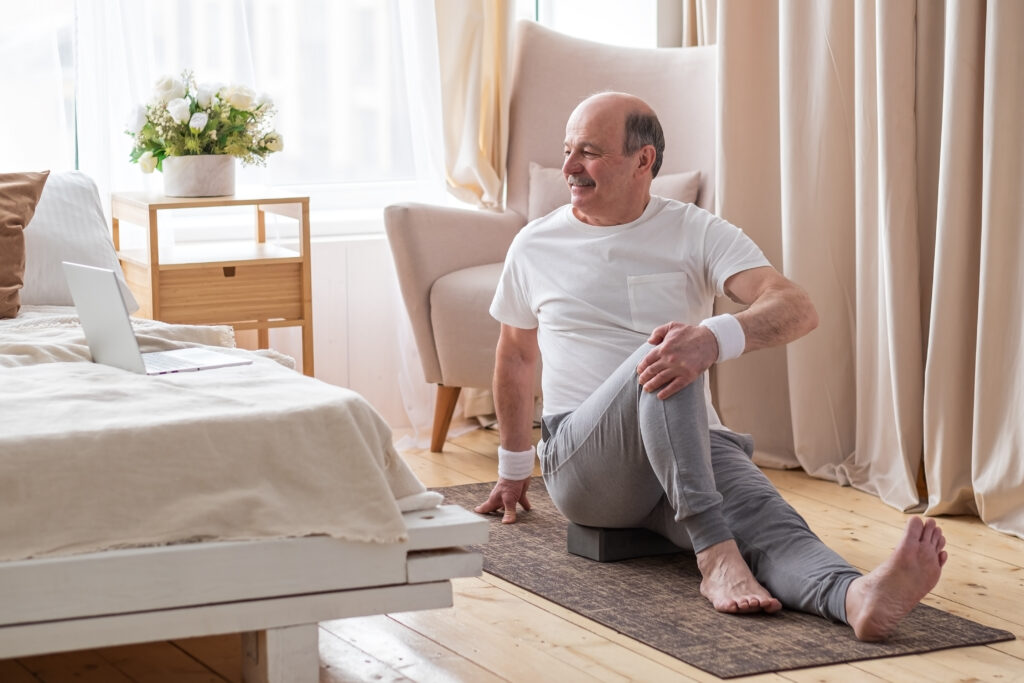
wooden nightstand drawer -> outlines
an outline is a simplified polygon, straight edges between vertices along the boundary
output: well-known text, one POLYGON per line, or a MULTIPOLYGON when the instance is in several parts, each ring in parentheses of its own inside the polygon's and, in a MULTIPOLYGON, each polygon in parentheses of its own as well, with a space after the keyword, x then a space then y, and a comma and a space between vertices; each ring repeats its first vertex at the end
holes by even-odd
POLYGON ((160 317, 167 322, 208 323, 220 323, 278 319, 297 320, 302 318, 303 310, 302 281, 302 263, 292 263, 225 266, 195 266, 162 270, 160 276, 160 317))

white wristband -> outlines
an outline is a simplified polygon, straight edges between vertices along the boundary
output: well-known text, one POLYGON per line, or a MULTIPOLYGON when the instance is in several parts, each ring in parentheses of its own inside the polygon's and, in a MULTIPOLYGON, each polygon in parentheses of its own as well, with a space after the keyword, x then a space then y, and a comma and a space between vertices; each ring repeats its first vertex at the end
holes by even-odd
POLYGON ((718 342, 719 350, 717 361, 720 363, 741 356, 745 349, 745 334, 741 325, 734 315, 728 314, 722 314, 704 320, 699 324, 710 330, 715 336, 718 342))
POLYGON ((498 473, 500 478, 516 481, 526 479, 532 475, 534 464, 535 448, 531 446, 530 450, 517 452, 510 451, 499 446, 498 451, 499 464, 498 473))

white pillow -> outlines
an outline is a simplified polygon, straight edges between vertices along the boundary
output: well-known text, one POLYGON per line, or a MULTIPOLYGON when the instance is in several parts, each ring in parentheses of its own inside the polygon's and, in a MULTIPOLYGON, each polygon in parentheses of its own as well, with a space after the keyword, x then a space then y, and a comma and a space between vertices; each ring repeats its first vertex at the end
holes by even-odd
MULTIPOLYGON (((569 191, 560 168, 547 168, 530 161, 529 170, 528 221, 547 215, 547 214, 570 201, 569 191)), ((688 203, 696 202, 700 185, 700 170, 666 175, 660 175, 653 180, 651 188, 652 194, 688 203)))
POLYGON ((95 183, 85 174, 75 171, 49 175, 33 217, 25 229, 26 259, 24 286, 21 292, 21 303, 31 305, 74 305, 61 264, 65 261, 112 269, 117 274, 123 297, 130 313, 140 308, 126 284, 112 241, 95 183))

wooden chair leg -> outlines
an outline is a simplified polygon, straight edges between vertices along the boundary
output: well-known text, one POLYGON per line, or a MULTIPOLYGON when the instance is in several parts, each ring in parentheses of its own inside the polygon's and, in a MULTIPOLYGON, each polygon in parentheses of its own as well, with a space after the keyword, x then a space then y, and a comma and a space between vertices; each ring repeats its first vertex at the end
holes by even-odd
POLYGON ((437 388, 433 426, 430 450, 437 453, 442 452, 444 443, 448 432, 457 401, 461 391, 461 387, 455 387, 438 384, 437 388))

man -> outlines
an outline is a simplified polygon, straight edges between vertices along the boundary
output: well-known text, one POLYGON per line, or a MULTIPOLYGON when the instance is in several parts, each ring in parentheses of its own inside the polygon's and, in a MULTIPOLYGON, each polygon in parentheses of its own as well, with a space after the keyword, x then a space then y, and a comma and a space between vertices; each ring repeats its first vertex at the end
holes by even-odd
POLYGON ((564 172, 572 203, 530 224, 513 241, 490 313, 503 324, 496 354, 495 399, 501 430, 498 483, 477 512, 504 511, 503 523, 515 522, 517 504, 530 508, 527 492, 534 454, 531 444, 534 369, 543 354, 544 413, 540 456, 546 484, 554 503, 569 520, 590 527, 645 527, 694 550, 702 576, 701 593, 723 612, 776 612, 784 605, 850 624, 860 639, 883 640, 937 582, 946 557, 943 535, 932 520, 911 519, 899 545, 882 566, 864 576, 825 546, 750 460, 752 441, 721 426, 704 388, 703 374, 711 365, 757 349, 790 342, 817 327, 816 311, 805 292, 771 267, 758 248, 740 230, 700 208, 650 195, 650 185, 661 164, 665 141, 656 115, 643 100, 622 93, 603 93, 584 100, 571 115, 566 128, 564 172), (723 293, 749 307, 739 314, 710 317, 714 295, 723 293))

